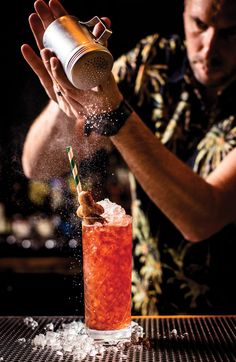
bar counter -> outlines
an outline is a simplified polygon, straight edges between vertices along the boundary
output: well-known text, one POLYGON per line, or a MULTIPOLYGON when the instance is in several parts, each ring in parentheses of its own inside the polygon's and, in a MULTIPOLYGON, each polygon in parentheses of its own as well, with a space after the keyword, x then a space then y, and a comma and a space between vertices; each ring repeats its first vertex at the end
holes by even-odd
MULTIPOLYGON (((89 356, 79 361, 91 361, 96 362, 100 361, 113 362, 117 361, 140 362, 149 362, 153 361, 168 362, 214 361, 219 362, 231 362, 236 361, 236 315, 226 315, 222 316, 166 316, 132 317, 133 321, 144 328, 144 344, 128 346, 123 352, 108 348, 102 355, 93 356, 89 356)), ((83 317, 64 316, 66 317, 52 316, 32 316, 32 319, 37 322, 35 327, 33 328, 25 323, 25 316, 5 316, 0 318, 0 362, 75 362, 80 360, 74 358, 70 353, 58 353, 48 348, 33 348, 32 343, 32 339, 40 333, 45 334, 45 328, 48 324, 53 323, 56 329, 60 327, 62 323, 68 323, 79 320, 83 321, 83 317)))

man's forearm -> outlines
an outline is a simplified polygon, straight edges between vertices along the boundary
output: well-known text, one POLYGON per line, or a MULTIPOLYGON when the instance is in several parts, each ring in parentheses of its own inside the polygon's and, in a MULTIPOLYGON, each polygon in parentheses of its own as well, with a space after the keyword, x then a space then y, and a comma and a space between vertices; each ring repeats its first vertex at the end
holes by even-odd
POLYGON ((69 171, 69 163, 66 151, 66 146, 71 145, 76 156, 78 162, 82 159, 90 157, 95 151, 101 148, 110 148, 110 140, 93 135, 88 138, 84 137, 83 130, 83 121, 79 120, 71 119, 63 113, 55 102, 51 101, 49 104, 36 119, 30 129, 27 135, 24 146, 22 160, 23 168, 26 175, 28 178, 47 180, 51 177, 61 175, 69 171))
POLYGON ((62 131, 63 129, 69 121, 68 117, 63 115, 55 102, 51 101, 36 119, 28 132, 25 142, 23 151, 22 162, 24 171, 27 177, 31 178, 46 179, 51 176, 65 170, 66 163, 65 162, 65 157, 63 157, 62 152, 57 152, 61 142, 61 148, 65 146, 65 136, 62 138, 62 131))
POLYGON ((183 234, 188 240, 197 241, 203 239, 209 236, 223 226, 219 220, 218 200, 219 193, 216 188, 197 175, 174 155, 163 146, 137 116, 134 113, 117 135, 112 137, 112 141, 120 152, 141 185, 152 200, 158 206, 183 234))

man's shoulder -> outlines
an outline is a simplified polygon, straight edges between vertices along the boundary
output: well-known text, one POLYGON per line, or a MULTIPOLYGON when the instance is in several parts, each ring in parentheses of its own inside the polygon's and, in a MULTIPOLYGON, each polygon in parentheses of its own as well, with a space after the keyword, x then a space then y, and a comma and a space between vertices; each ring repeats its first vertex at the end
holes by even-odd
POLYGON ((166 57, 166 61, 168 62, 170 56, 180 55, 181 54, 185 54, 185 43, 183 39, 177 34, 167 35, 169 36, 164 36, 158 32, 154 34, 148 35, 140 40, 136 45, 133 51, 140 55, 145 60, 151 57, 153 59, 160 57, 166 57))
POLYGON ((176 34, 166 35, 164 35, 160 33, 153 33, 155 34, 150 34, 142 38, 137 44, 138 45, 145 46, 147 45, 155 47, 162 49, 168 48, 174 51, 178 49, 182 49, 185 48, 184 44, 184 40, 182 39, 180 35, 176 34))
POLYGON ((138 69, 142 64, 156 65, 160 64, 170 66, 174 64, 180 64, 185 57, 186 52, 185 49, 185 45, 184 41, 180 36, 176 34, 165 36, 159 33, 155 33, 146 36, 141 39, 131 50, 117 59, 114 65, 113 69, 115 74, 118 68, 119 73, 122 68, 124 71, 138 69))

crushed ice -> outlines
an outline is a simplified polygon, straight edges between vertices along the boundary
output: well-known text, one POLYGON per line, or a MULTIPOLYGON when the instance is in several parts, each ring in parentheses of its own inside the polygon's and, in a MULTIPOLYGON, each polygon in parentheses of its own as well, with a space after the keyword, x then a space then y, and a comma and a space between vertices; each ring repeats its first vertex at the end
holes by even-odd
POLYGON ((23 319, 25 320, 24 321, 25 325, 26 325, 32 329, 34 330, 38 325, 38 322, 36 321, 31 317, 27 317, 23 319))
MULTIPOLYGON (((35 347, 46 348, 50 348, 55 351, 57 356, 64 356, 64 354, 71 354, 75 360, 81 361, 87 357, 102 356, 104 352, 108 349, 115 353, 119 352, 121 358, 125 359, 128 357, 125 353, 128 347, 138 345, 138 343, 143 336, 143 328, 135 322, 131 323, 132 334, 131 339, 123 340, 118 342, 116 341, 105 342, 104 344, 97 342, 87 334, 85 325, 80 321, 74 321, 67 324, 63 324, 57 331, 47 330, 45 334, 37 334, 32 341, 32 345, 35 347)), ((49 327, 54 330, 54 327, 51 322, 49 327)))
POLYGON ((104 213, 101 216, 105 218, 108 222, 116 225, 120 225, 124 226, 128 225, 131 221, 131 216, 126 214, 126 212, 124 208, 123 208, 119 205, 113 202, 112 202, 107 198, 96 203, 100 204, 104 209, 104 213))
POLYGON ((26 339, 24 338, 20 338, 16 341, 20 344, 22 344, 26 343, 26 339))

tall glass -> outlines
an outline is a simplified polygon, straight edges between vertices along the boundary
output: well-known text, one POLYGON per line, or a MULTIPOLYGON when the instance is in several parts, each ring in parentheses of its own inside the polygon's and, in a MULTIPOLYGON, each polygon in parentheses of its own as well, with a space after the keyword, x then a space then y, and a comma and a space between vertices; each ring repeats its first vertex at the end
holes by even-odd
POLYGON ((95 340, 117 340, 130 337, 131 333, 131 281, 132 259, 132 219, 130 216, 128 220, 124 225, 115 225, 111 223, 87 225, 84 219, 82 226, 83 258, 84 285, 85 303, 85 323, 89 333, 95 340))

